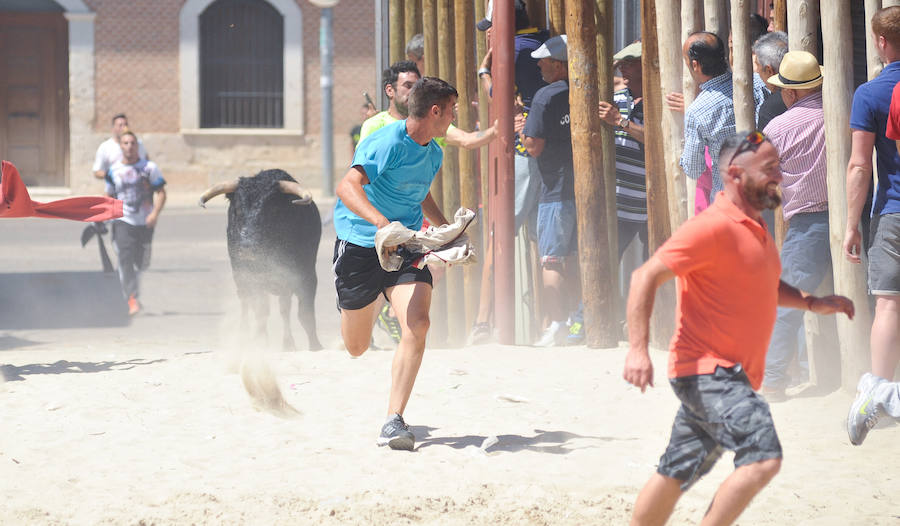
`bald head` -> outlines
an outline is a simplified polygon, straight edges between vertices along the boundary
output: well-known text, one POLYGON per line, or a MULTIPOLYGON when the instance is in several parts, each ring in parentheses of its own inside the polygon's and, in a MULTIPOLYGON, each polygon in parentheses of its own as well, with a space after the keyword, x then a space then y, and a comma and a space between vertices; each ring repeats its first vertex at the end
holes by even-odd
POLYGON ((749 140, 754 132, 740 132, 724 141, 719 153, 719 169, 726 193, 735 203, 755 218, 761 210, 777 208, 781 201, 778 191, 778 186, 782 179, 779 156, 777 150, 765 137, 760 134, 761 140, 749 140))
POLYGON ((728 68, 727 55, 724 43, 716 34, 708 32, 696 32, 688 36, 683 46, 683 56, 686 64, 689 68, 693 77, 697 80, 704 81, 722 74, 726 72, 728 68))

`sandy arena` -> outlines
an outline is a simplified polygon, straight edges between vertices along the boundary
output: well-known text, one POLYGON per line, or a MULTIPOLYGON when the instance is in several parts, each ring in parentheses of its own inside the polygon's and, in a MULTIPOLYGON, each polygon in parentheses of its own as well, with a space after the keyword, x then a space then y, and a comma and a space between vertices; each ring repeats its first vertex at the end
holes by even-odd
MULTIPOLYGON (((574 347, 551 349, 490 345, 427 351, 406 415, 418 440, 415 453, 396 452, 374 446, 387 404, 391 351, 370 351, 356 360, 340 349, 330 264, 334 230, 327 225, 319 252, 317 312, 324 352, 278 352, 265 347, 236 349, 237 306, 224 243, 224 201, 203 212, 191 204, 196 196, 175 196, 163 214, 153 244, 153 264, 141 281, 146 310, 129 324, 114 315, 121 302, 101 275, 95 242, 82 249, 77 242, 83 225, 63 221, 5 220, 0 231, 0 370, 7 381, 0 385, 0 524, 480 524, 537 525, 626 524, 637 494, 664 449, 677 404, 665 378, 665 352, 654 352, 656 387, 643 394, 621 379, 625 348, 602 350, 574 347), (300 413, 257 411, 239 375, 240 350, 258 358, 245 367, 245 377, 259 378, 268 366, 285 402, 300 413), (40 316, 12 323, 37 308, 40 316), (76 292, 56 297, 51 290, 76 292)), ((900 425, 874 430, 861 448, 851 446, 843 425, 851 394, 839 391, 819 397, 796 398, 771 406, 786 456, 781 472, 737 521, 746 525, 900 525, 900 425)), ((711 473, 681 499, 669 524, 699 523, 719 483, 732 471, 731 455, 726 454, 711 473)), ((297 322, 292 328, 299 347, 305 347, 305 335, 297 322)), ((278 324, 272 320, 270 334, 279 342, 278 324)))

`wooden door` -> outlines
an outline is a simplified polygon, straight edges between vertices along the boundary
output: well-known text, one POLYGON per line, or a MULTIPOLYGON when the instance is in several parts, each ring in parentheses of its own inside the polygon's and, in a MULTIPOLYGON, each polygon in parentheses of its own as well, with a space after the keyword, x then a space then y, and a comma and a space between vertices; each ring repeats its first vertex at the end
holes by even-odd
POLYGON ((0 157, 16 165, 25 183, 30 186, 67 186, 68 144, 68 49, 67 22, 61 13, 16 13, 4 12, 0 18, 0 157))

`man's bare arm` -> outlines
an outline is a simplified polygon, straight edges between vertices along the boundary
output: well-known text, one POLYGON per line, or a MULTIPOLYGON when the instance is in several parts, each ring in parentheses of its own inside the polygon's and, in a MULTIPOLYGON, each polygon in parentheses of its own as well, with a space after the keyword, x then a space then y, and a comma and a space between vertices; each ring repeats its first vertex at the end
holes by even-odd
POLYGON ((626 315, 628 328, 629 350, 626 359, 623 377, 628 382, 640 388, 643 393, 648 385, 653 386, 653 368, 648 349, 649 335, 649 324, 657 289, 668 280, 674 278, 675 274, 664 264, 662 260, 654 255, 643 265, 633 272, 629 294, 626 315))
POLYGON ((348 209, 363 219, 379 228, 389 224, 389 220, 375 208, 368 199, 363 186, 370 183, 364 169, 358 166, 353 166, 345 175, 338 184, 336 190, 336 194, 348 209))
POLYGON ((102 170, 98 170, 93 172, 94 177, 98 179, 104 179, 106 175, 106 172, 102 170))
POLYGON ((851 262, 860 263, 861 243, 861 235, 859 229, 859 224, 864 206, 871 182, 872 172, 872 155, 875 139, 875 133, 858 130, 852 130, 852 146, 850 159, 848 163, 846 178, 846 186, 848 211, 846 228, 843 245, 844 254, 851 262))
POLYGON ((800 310, 808 310, 818 314, 831 314, 842 312, 852 320, 855 313, 854 305, 852 301, 844 296, 832 295, 821 297, 815 296, 802 291, 780 280, 778 294, 778 305, 782 307, 794 308, 800 310))
POLYGON ((530 156, 537 157, 541 155, 543 151, 545 144, 545 139, 525 136, 523 144, 530 156))
POLYGON ((424 214, 431 224, 438 226, 450 223, 448 221, 434 200, 430 192, 426 196, 425 200, 422 201, 421 205, 424 214))
POLYGON ((467 149, 476 149, 489 143, 498 136, 497 125, 496 120, 493 125, 485 130, 471 132, 467 132, 455 127, 448 128, 445 137, 447 145, 461 147, 467 149))
POLYGON ((164 187, 161 187, 154 192, 153 204, 153 208, 152 210, 146 219, 146 225, 149 227, 154 227, 158 220, 159 215, 164 207, 167 199, 167 194, 164 187))

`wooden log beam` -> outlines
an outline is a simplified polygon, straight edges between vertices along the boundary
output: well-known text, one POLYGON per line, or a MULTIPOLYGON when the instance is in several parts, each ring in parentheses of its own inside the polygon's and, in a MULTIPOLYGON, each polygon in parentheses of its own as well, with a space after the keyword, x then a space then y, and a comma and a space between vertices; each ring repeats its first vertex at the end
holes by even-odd
POLYGON ((405 60, 404 19, 405 19, 404 8, 405 0, 389 0, 389 50, 390 62, 393 63, 399 60, 405 60))
POLYGON ((787 0, 774 0, 774 11, 773 15, 774 27, 775 31, 781 31, 786 32, 788 27, 787 20, 787 0))
POLYGON ((881 0, 865 0, 865 33, 867 69, 867 76, 869 81, 877 76, 883 67, 883 63, 877 53, 874 40, 872 37, 872 31, 871 20, 874 15, 882 6, 881 0))
POLYGON ((408 43, 414 35, 422 33, 422 0, 405 0, 404 21, 404 57, 406 57, 405 48, 405 43, 408 43))
MULTIPOLYGON (((671 234, 671 226, 669 218, 667 191, 661 121, 663 98, 661 88, 659 64, 659 49, 656 30, 657 24, 656 0, 641 0, 642 66, 644 109, 645 157, 648 215, 648 235, 649 251, 652 255, 671 234)), ((666 349, 670 338, 674 331, 674 313, 675 306, 674 287, 663 287, 658 291, 651 323, 650 345, 658 349, 666 349)))
MULTIPOLYGON (((684 115, 669 108, 667 104, 662 104, 661 119, 661 128, 665 159, 665 173, 667 189, 669 216, 672 232, 688 218, 685 176, 679 164, 680 155, 683 148, 684 126, 684 115)), ((679 0, 657 2, 656 8, 659 72, 662 93, 680 92, 683 88, 682 67, 683 62, 680 23, 681 17, 679 0)))
MULTIPOLYGON (((457 123, 460 129, 467 131, 473 130, 477 121, 476 110, 471 104, 476 98, 475 31, 474 0, 454 0, 456 72, 456 87, 459 94, 457 110, 457 123)), ((477 212, 481 194, 476 169, 476 152, 463 148, 458 148, 459 170, 458 182, 460 195, 460 205, 477 212)), ((467 329, 473 325, 478 308, 480 288, 480 267, 476 265, 462 266, 464 307, 464 334, 467 334, 467 329)), ((477 254, 482 254, 480 239, 473 229, 470 238, 477 254)), ((448 214, 454 213, 456 209, 447 209, 448 214)))
MULTIPOLYGON (((438 27, 438 0, 424 0, 422 6, 424 46, 424 74, 440 77, 440 67, 441 61, 447 62, 448 58, 439 59, 440 49, 438 27)), ((429 333, 429 345, 436 347, 446 346, 448 330, 447 323, 447 301, 446 284, 443 279, 437 279, 434 283, 431 307, 431 316, 432 324, 429 333)), ((443 200, 443 167, 434 178, 431 188, 431 194, 436 203, 442 206, 443 200)))
MULTIPOLYGON (((613 48, 614 22, 614 14, 611 3, 606 0, 595 0, 596 54, 598 81, 598 94, 599 100, 613 102, 614 85, 614 69, 612 65, 612 57, 617 50, 613 48)), ((618 248, 618 220, 616 206, 616 188, 615 129, 601 124, 600 133, 600 145, 602 152, 603 165, 602 170, 605 187, 605 200, 609 246, 618 248)), ((610 250, 609 257, 609 265, 617 280, 619 264, 617 251, 610 250)))
POLYGON ((566 25, 565 0, 547 0, 547 6, 548 10, 550 27, 549 28, 551 36, 566 34, 566 25))
POLYGON ((525 0, 526 9, 532 25, 540 29, 547 29, 548 26, 547 21, 547 9, 546 0, 525 0))
POLYGON ((749 30, 750 0, 731 0, 731 18, 733 42, 733 95, 736 127, 738 131, 755 129, 755 103, 753 95, 753 77, 749 30))
MULTIPOLYGON (((679 61, 683 64, 681 53, 681 46, 688 36, 696 32, 704 30, 705 24, 703 0, 682 0, 681 7, 681 40, 679 44, 679 61)), ((682 66, 682 92, 684 99, 684 109, 688 108, 695 98, 699 89, 690 73, 688 68, 682 66)), ((686 217, 690 218, 694 215, 696 196, 696 180, 687 177, 683 177, 685 189, 684 193, 686 201, 686 217)), ((678 152, 679 156, 683 150, 683 137, 678 152)), ((683 125, 684 113, 680 117, 683 125)))
MULTIPOLYGON (((463 273, 460 266, 446 268, 445 277, 447 312, 447 344, 452 347, 460 345, 464 342, 466 333, 465 320, 465 302, 463 286, 463 273)), ((454 28, 455 24, 452 0, 437 0, 438 13, 439 67, 440 77, 456 87, 455 37, 454 28)), ((460 205, 459 167, 457 147, 444 147, 443 163, 441 172, 442 186, 442 209, 449 218, 460 205)))
POLYGON ((704 6, 705 30, 717 34, 723 41, 727 43, 729 31, 728 0, 704 0, 704 6))
POLYGON ((844 390, 852 392, 856 387, 857 381, 862 373, 869 370, 869 335, 872 319, 869 311, 864 267, 850 263, 844 256, 842 249, 843 233, 846 228, 847 211, 846 188, 846 172, 851 150, 849 127, 850 108, 853 92, 852 68, 845 67, 852 62, 852 49, 846 44, 852 40, 849 2, 836 2, 829 6, 822 19, 823 34, 830 36, 824 42, 824 59, 825 77, 823 91, 827 160, 827 180, 829 208, 829 226, 831 233, 831 253, 836 293, 846 296, 853 300, 856 310, 855 320, 850 321, 844 316, 836 316, 841 352, 841 377, 844 390))
MULTIPOLYGON (((565 0, 567 18, 570 120, 575 178, 579 260, 581 265, 582 293, 585 315, 586 341, 589 347, 615 347, 618 341, 615 305, 617 281, 609 263, 609 255, 612 250, 607 232, 606 186, 603 182, 603 150, 599 148, 601 123, 597 109, 599 103, 596 46, 596 32, 594 22, 594 0, 565 0)), ((604 5, 607 13, 611 13, 611 6, 604 5)))
POLYGON ((788 33, 790 51, 804 50, 816 55, 818 46, 817 28, 819 20, 819 0, 793 0, 787 4, 787 24, 790 29, 788 33))

